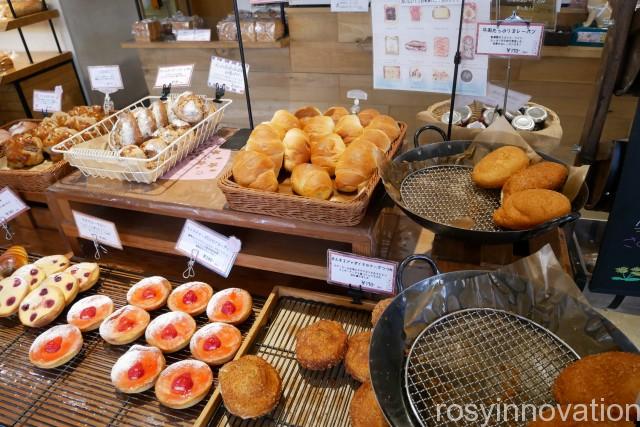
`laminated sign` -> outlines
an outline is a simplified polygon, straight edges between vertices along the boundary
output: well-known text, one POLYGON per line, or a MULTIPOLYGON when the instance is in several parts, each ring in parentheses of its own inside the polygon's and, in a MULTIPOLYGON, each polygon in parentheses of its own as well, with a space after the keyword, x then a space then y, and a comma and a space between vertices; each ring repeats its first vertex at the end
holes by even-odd
POLYGON ((364 291, 389 295, 393 294, 397 267, 397 263, 390 261, 365 257, 343 252, 327 250, 327 283, 354 288, 364 291))
MULTIPOLYGON (((212 56, 211 61, 208 79, 208 87, 215 87, 216 84, 224 86, 226 91, 237 93, 244 93, 244 79, 241 62, 230 60, 223 58, 212 56)), ((249 65, 245 63, 247 74, 249 70, 249 65)))

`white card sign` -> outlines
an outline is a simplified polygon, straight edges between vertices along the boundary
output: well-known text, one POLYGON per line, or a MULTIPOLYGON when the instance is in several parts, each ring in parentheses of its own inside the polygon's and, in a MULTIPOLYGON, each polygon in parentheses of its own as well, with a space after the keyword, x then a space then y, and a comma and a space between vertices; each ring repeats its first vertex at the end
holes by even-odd
POLYGON ((4 187, 0 192, 0 222, 5 224, 22 213, 28 210, 30 208, 8 187, 4 187))
POLYGON ((327 252, 327 282, 333 284, 361 289, 364 291, 390 295, 394 293, 395 289, 395 281, 397 266, 396 262, 359 256, 354 254, 336 251, 329 249, 327 252))
POLYGON ((331 12, 368 12, 369 8, 369 0, 331 0, 331 12))
POLYGON ((481 55, 504 56, 535 57, 539 57, 544 33, 544 24, 510 23, 503 22, 499 24, 495 23, 478 23, 477 30, 477 36, 476 53, 481 55))
MULTIPOLYGON (((475 100, 489 106, 495 107, 496 105, 501 109, 503 109, 505 88, 500 86, 488 83, 486 96, 462 96, 456 97, 455 108, 459 108, 465 105, 470 105, 475 100)), ((510 89, 507 98, 507 110, 514 112, 518 110, 525 105, 531 99, 531 95, 523 93, 510 89)))
POLYGON ((49 91, 33 90, 33 111, 36 111, 45 113, 49 113, 61 111, 62 107, 62 97, 63 91, 61 86, 56 86, 53 91, 49 91))
POLYGON ((211 29, 181 29, 177 31, 176 38, 177 41, 211 41, 211 29))
POLYGON ((187 86, 191 86, 191 80, 194 68, 194 64, 187 65, 182 65, 159 67, 154 87, 157 88, 161 88, 165 85, 170 85, 174 87, 187 86))
POLYGON ((104 92, 106 91, 111 93, 124 88, 119 65, 112 65, 110 66, 89 66, 88 69, 90 77, 90 81, 92 90, 104 92))
MULTIPOLYGON (((241 62, 230 60, 223 58, 212 56, 211 61, 208 79, 208 83, 209 87, 215 87, 216 83, 225 86, 225 90, 239 94, 244 93, 244 80, 241 62)), ((250 65, 246 63, 246 71, 249 72, 250 65)))
POLYGON ((104 220, 93 216, 81 213, 76 211, 72 211, 78 232, 79 237, 106 245, 115 248, 122 250, 123 249, 117 228, 113 222, 104 220))
POLYGON ((229 237, 224 236, 197 222, 187 219, 176 244, 175 249, 179 252, 226 278, 229 274, 234 264, 241 247, 241 241, 233 236, 229 237))

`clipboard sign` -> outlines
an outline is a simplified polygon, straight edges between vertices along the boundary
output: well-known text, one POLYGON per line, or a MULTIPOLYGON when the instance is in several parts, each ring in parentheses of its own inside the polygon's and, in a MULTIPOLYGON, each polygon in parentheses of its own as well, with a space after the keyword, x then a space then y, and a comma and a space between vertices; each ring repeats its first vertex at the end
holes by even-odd
POLYGON ((28 205, 26 205, 16 193, 8 187, 4 187, 0 192, 0 223, 6 224, 13 219, 30 209, 28 205))
POLYGON ((189 64, 185 65, 176 65, 172 66, 158 67, 158 71, 155 83, 154 88, 162 88, 163 86, 182 87, 187 87, 191 86, 191 80, 195 64, 189 64))
POLYGON ((327 252, 327 283, 345 287, 360 289, 363 291, 386 295, 393 295, 395 292, 395 281, 398 263, 386 260, 366 257, 344 252, 336 251, 329 249, 327 252))
POLYGON ((124 88, 123 82, 119 65, 112 65, 108 66, 87 66, 89 73, 91 86, 92 90, 98 91, 107 94, 113 93, 124 88))
POLYGON ((116 226, 113 222, 105 220, 89 215, 75 211, 72 212, 78 231, 79 237, 85 239, 102 244, 118 249, 122 250, 123 248, 116 226))

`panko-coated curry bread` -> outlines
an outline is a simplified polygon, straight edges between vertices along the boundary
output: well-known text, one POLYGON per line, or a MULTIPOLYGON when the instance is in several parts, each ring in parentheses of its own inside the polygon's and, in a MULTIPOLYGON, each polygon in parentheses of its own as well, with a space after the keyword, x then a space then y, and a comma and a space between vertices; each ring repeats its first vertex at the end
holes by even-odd
POLYGON ((389 426, 379 406, 370 382, 366 382, 360 386, 353 396, 350 406, 351 427, 387 427, 389 426))
POLYGON ((369 370, 369 349, 371 338, 371 332, 367 331, 356 334, 350 337, 348 341, 348 348, 344 362, 346 371, 356 380, 362 383, 369 381, 370 377, 369 370))
POLYGON ((295 348, 296 358, 302 367, 312 370, 324 370, 332 367, 340 363, 343 359, 347 350, 347 344, 348 336, 340 323, 328 320, 321 320, 298 331, 296 338, 296 344, 295 348))
POLYGON ((538 189, 559 190, 567 179, 568 174, 568 170, 564 165, 554 162, 544 161, 539 163, 532 165, 521 171, 516 173, 509 178, 503 187, 503 194, 505 198, 514 193, 529 189, 538 189))

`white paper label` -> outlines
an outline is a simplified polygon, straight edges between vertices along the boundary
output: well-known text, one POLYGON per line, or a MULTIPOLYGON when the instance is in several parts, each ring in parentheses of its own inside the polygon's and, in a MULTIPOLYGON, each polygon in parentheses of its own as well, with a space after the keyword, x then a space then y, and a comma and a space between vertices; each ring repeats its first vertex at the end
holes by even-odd
POLYGON ((180 86, 191 86, 191 80, 194 68, 194 64, 190 64, 188 65, 179 65, 175 66, 159 67, 157 76, 154 87, 157 88, 161 88, 165 85, 171 84, 173 87, 180 86))
POLYGON ((93 90, 112 93, 116 91, 124 88, 119 65, 113 65, 109 66, 88 66, 92 91, 93 90))
POLYGON ((327 250, 327 282, 333 284, 361 289, 364 291, 385 294, 393 294, 395 289, 395 281, 397 266, 396 262, 359 256, 354 254, 341 252, 332 250, 327 250))
MULTIPOLYGON (((240 94, 244 92, 244 81, 241 62, 230 60, 223 58, 212 56, 211 61, 208 79, 208 83, 209 87, 215 87, 216 83, 226 86, 224 90, 240 94)), ((245 63, 247 75, 248 74, 250 65, 245 63)))
POLYGON ((369 8, 369 0, 331 0, 331 12, 367 12, 369 8))
POLYGON ((33 90, 33 111, 37 111, 45 113, 49 113, 61 111, 62 107, 62 95, 63 91, 61 86, 57 86, 53 91, 47 91, 33 90))
POLYGON ((177 41, 211 41, 211 29, 181 29, 177 31, 176 38, 177 41))
POLYGON ((29 209, 29 207, 8 187, 4 187, 0 192, 0 221, 6 223, 29 209))
POLYGON ((117 229, 113 222, 104 220, 93 216, 81 213, 76 211, 72 211, 78 232, 79 237, 89 240, 98 242, 105 245, 122 250, 123 249, 117 229))
MULTIPOLYGON (((470 105, 474 100, 482 103, 488 106, 495 107, 496 105, 501 109, 503 109, 505 88, 489 83, 487 86, 487 96, 462 96, 456 97, 455 108, 459 108, 465 105, 470 105)), ((507 102, 507 110, 514 112, 526 105, 531 98, 531 95, 523 93, 510 89, 508 93, 507 102)))
POLYGON ((498 56, 506 56, 539 57, 544 31, 544 24, 510 23, 479 23, 477 30, 477 38, 476 53, 498 56))
POLYGON ((241 247, 241 241, 233 236, 229 237, 224 236, 197 222, 187 219, 184 225, 175 247, 176 250, 188 257, 193 257, 196 262, 217 273, 226 278, 229 274, 234 264, 241 247))

